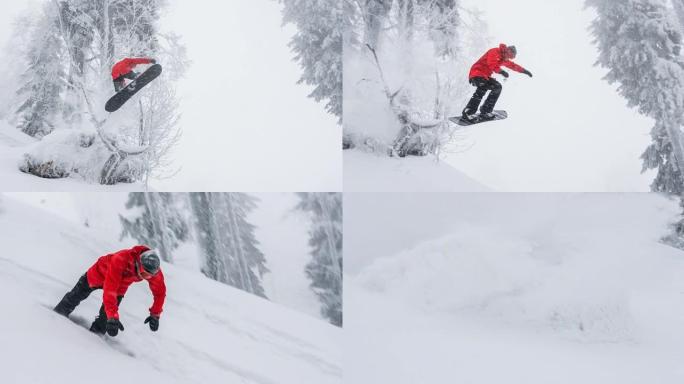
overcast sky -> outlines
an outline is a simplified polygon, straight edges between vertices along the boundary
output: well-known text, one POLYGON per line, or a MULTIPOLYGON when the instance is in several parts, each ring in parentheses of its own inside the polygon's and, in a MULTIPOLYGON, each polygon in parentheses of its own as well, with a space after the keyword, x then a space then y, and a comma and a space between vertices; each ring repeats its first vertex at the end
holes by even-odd
POLYGON ((323 106, 306 97, 312 88, 296 84, 301 74, 300 68, 292 61, 293 55, 287 45, 294 30, 291 25, 283 29, 280 4, 273 0, 232 0, 228 1, 202 0, 191 1, 173 0, 163 21, 164 28, 182 35, 193 64, 185 79, 180 82, 183 111, 183 141, 177 153, 180 164, 185 165, 180 174, 171 180, 155 183, 155 187, 166 190, 283 191, 341 191, 341 128, 336 125, 336 119, 324 112, 323 106))

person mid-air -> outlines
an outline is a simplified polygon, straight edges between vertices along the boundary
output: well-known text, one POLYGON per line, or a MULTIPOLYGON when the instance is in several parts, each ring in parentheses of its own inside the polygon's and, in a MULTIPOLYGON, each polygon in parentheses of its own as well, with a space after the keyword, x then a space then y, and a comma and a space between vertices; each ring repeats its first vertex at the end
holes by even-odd
POLYGON ((499 47, 488 50, 471 68, 469 75, 469 83, 477 88, 462 113, 462 119, 468 122, 491 120, 497 117, 492 113, 502 90, 502 84, 491 76, 496 73, 508 78, 509 74, 500 67, 506 67, 532 77, 531 72, 520 66, 512 61, 517 55, 517 50, 515 46, 508 46, 500 43, 499 47), (488 91, 490 92, 484 103, 480 106, 483 97, 488 91), (481 112, 477 116, 478 107, 481 112))

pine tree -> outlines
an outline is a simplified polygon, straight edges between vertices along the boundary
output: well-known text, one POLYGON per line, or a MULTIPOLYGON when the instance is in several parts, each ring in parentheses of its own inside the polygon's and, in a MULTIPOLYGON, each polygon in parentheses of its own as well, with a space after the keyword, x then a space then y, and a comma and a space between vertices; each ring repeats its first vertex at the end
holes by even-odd
POLYGON ((317 101, 326 100, 325 110, 341 119, 342 118, 342 46, 344 27, 344 17, 343 2, 332 0, 281 0, 284 5, 283 14, 284 23, 293 23, 299 31, 293 36, 290 46, 295 54, 295 58, 303 69, 303 74, 299 82, 314 86, 314 91, 309 95, 317 101))
POLYGON ((21 76, 21 86, 17 92, 17 97, 23 100, 16 112, 18 119, 18 128, 26 134, 37 138, 41 138, 51 133, 55 127, 55 121, 63 104, 61 98, 65 88, 66 75, 61 53, 63 46, 61 40, 57 38, 57 26, 45 16, 37 24, 36 28, 31 32, 32 36, 27 54, 27 69, 21 76))
POLYGON ((342 291, 343 287, 342 232, 342 193, 297 193, 301 200, 296 208, 311 215, 311 227, 309 231, 312 260, 306 265, 306 273, 311 281, 310 286, 321 302, 321 314, 333 324, 341 327, 343 322, 342 291))
POLYGON ((637 107, 640 113, 655 119, 656 123, 651 133, 653 142, 642 155, 644 170, 658 168, 658 173, 650 188, 654 191, 680 195, 684 192, 684 180, 681 173, 684 168, 684 144, 681 127, 684 122, 684 104, 680 96, 684 93, 684 62, 680 54, 682 38, 678 24, 664 0, 587 0, 587 4, 596 8, 598 16, 591 26, 600 52, 597 64, 610 69, 605 78, 610 84, 617 83, 619 93, 627 99, 629 106, 637 107))
POLYGON ((672 0, 673 6, 679 22, 682 33, 684 33, 684 0, 672 0))
POLYGON ((229 283, 228 274, 228 267, 226 261, 223 256, 220 241, 220 229, 213 212, 213 195, 210 193, 190 193, 189 196, 193 213, 196 236, 201 254, 201 272, 211 279, 225 283, 229 283))
POLYGON ((173 262, 173 252, 183 242, 189 239, 189 228, 178 207, 176 200, 173 193, 137 192, 131 192, 125 206, 129 210, 134 210, 129 216, 119 215, 122 226, 121 240, 129 235, 140 243, 148 245, 159 250, 161 258, 167 262, 173 262))
POLYGON ((198 242, 202 253, 202 272, 210 278, 236 287, 259 296, 266 297, 262 280, 263 275, 268 272, 264 255, 258 248, 258 242, 255 237, 254 232, 255 226, 247 221, 247 214, 256 208, 257 199, 245 193, 190 193, 190 199, 194 215, 198 242))

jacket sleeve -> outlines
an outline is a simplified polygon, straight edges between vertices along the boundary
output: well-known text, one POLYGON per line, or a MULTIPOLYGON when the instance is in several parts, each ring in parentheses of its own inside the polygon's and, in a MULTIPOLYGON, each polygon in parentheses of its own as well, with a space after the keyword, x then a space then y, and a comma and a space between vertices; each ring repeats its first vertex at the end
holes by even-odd
POLYGON ((125 267, 125 258, 123 253, 119 252, 112 255, 105 278, 103 288, 103 303, 107 317, 108 318, 119 318, 118 311, 118 305, 117 296, 118 290, 122 277, 123 271, 125 267))
POLYGON ((495 73, 500 73, 501 68, 500 63, 501 59, 499 49, 492 49, 487 53, 486 58, 487 66, 495 73))
POLYGON ((166 289, 164 277, 163 273, 160 269, 159 271, 152 279, 148 280, 149 287, 153 295, 154 300, 152 305, 149 309, 151 315, 158 317, 162 314, 166 293, 166 289))
POLYGON ((518 72, 522 73, 524 70, 524 68, 511 61, 504 61, 501 65, 509 68, 517 72, 518 72))

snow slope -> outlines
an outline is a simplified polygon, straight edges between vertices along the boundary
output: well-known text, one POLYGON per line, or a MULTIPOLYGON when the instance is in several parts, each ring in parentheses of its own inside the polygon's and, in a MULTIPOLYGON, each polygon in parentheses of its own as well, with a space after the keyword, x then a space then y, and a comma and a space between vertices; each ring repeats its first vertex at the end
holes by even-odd
POLYGON ((472 179, 446 163, 436 161, 434 157, 419 157, 393 158, 366 153, 358 150, 345 150, 344 155, 344 173, 345 191, 352 192, 456 192, 479 192, 488 191, 487 187, 472 179))
POLYGON ((76 323, 88 324, 96 316, 102 293, 96 292, 79 306, 72 316, 74 323, 49 310, 99 255, 114 249, 110 243, 93 237, 91 232, 46 212, 3 197, 0 201, 0 238, 4 251, 0 258, 0 299, 11 312, 4 312, 0 322, 0 381, 8 383, 29 382, 36 383, 86 381, 96 377, 98 382, 115 383, 152 380, 173 383, 340 383, 342 379, 340 356, 341 330, 328 324, 208 279, 199 274, 165 264, 163 268, 167 278, 168 294, 159 332, 153 334, 143 322, 151 301, 148 289, 142 284, 133 285, 123 301, 120 312, 125 331, 114 339, 102 339, 91 334, 76 323))
MULTIPOLYGON (((684 378, 684 331, 681 326, 684 319, 684 252, 659 243, 678 211, 677 204, 657 195, 635 194, 536 195, 496 194, 459 194, 448 204, 442 199, 404 201, 410 211, 422 207, 436 215, 437 224, 407 215, 401 217, 411 224, 443 229, 444 217, 452 217, 449 230, 434 234, 388 257, 378 257, 345 280, 345 333, 354 350, 345 354, 345 379, 355 383, 391 382, 396 383, 610 383, 681 382, 684 378), (435 213, 439 204, 443 213, 435 213)), ((365 225, 367 230, 372 226, 381 238, 391 238, 385 229, 372 220, 365 225)), ((354 217, 348 212, 344 220, 363 225, 364 214, 354 217)), ((345 244, 346 253, 356 253, 359 246, 345 244)), ((375 246, 376 253, 384 254, 382 247, 375 246)), ((402 237, 394 227, 395 238, 402 237)))

